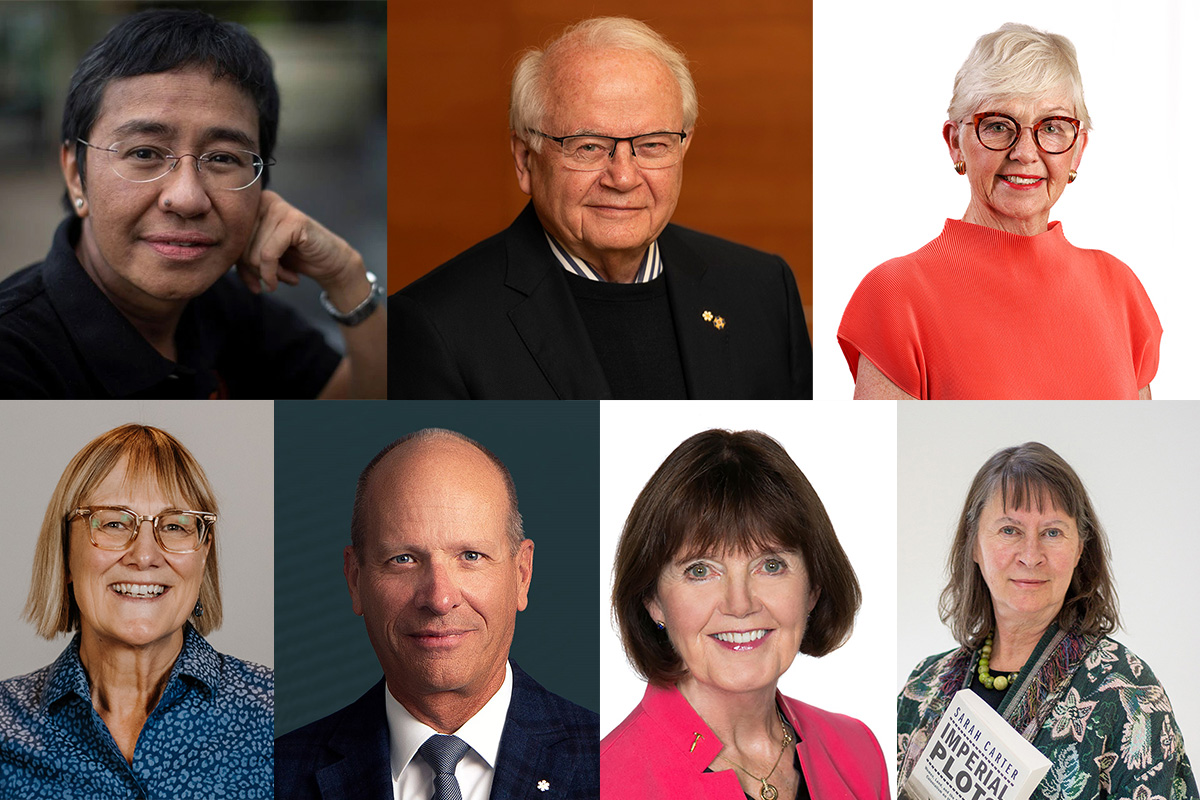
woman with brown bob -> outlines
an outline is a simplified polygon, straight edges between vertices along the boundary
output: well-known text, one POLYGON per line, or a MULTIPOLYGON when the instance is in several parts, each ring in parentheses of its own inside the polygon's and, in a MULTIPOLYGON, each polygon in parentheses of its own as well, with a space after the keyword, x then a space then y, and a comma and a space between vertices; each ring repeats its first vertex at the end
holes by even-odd
POLYGON ((222 615, 216 547, 219 514, 216 499, 202 468, 179 441, 160 429, 130 423, 107 432, 87 444, 68 464, 51 497, 36 546, 33 579, 24 615, 45 639, 75 631, 75 636, 55 663, 30 674, 0 682, 0 797, 153 798, 271 797, 273 793, 273 675, 270 669, 215 652, 202 636, 220 626, 222 615))
POLYGON ((1050 759, 1051 769, 1033 793, 1034 800, 1080 800, 1103 797, 1178 800, 1197 798, 1197 787, 1169 699, 1147 664, 1108 635, 1119 626, 1118 606, 1110 565, 1108 540, 1082 482, 1068 463, 1046 445, 1034 442, 998 451, 978 471, 968 493, 948 559, 950 579, 941 596, 940 616, 962 647, 921 661, 911 674, 898 700, 899 785, 906 781, 956 692, 970 689, 990 704, 1010 725, 1050 759))
POLYGON ((768 800, 815 797, 887 798, 889 791, 883 757, 875 738, 862 722, 781 695, 776 684, 799 652, 822 657, 848 639, 862 598, 857 580, 816 491, 780 444, 762 432, 710 430, 689 438, 671 453, 641 491, 626 521, 616 556, 612 606, 631 665, 649 682, 641 703, 601 742, 601 796, 605 798, 718 798, 768 800))

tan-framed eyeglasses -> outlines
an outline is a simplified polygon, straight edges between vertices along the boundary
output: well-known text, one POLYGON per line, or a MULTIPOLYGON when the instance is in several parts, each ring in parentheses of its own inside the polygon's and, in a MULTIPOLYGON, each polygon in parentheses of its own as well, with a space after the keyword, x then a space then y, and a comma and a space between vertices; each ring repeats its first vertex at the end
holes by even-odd
POLYGON ((194 552, 200 549, 211 534, 217 519, 215 514, 199 511, 171 509, 156 515, 140 515, 127 508, 112 506, 93 506, 76 508, 68 517, 68 523, 79 516, 87 520, 91 543, 99 549, 117 551, 128 549, 138 535, 142 522, 151 521, 155 540, 164 551, 178 554, 194 552))

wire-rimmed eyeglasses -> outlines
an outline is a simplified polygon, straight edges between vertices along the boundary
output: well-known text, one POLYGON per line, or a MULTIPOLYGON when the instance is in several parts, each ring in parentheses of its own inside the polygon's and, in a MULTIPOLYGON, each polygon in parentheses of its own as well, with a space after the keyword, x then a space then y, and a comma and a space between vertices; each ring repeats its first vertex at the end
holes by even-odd
POLYGON ((125 180, 135 183, 146 183, 158 180, 174 170, 185 157, 193 157, 197 171, 205 184, 215 188, 237 191, 248 188, 258 180, 266 166, 274 166, 274 159, 267 162, 259 155, 250 151, 236 149, 211 151, 199 155, 188 153, 177 155, 169 149, 160 145, 134 141, 118 141, 107 147, 102 147, 78 138, 78 142, 101 153, 114 173, 125 180))
POLYGON ((687 137, 687 132, 660 131, 628 137, 614 137, 588 134, 554 137, 532 128, 530 132, 560 145, 565 167, 580 171, 596 171, 605 169, 614 156, 620 142, 629 142, 638 167, 652 169, 666 168, 678 164, 683 154, 683 142, 687 137))
MULTIPOLYGON (((1023 126, 1010 116, 999 112, 988 111, 974 114, 972 118, 978 140, 987 149, 1001 151, 1011 149, 1019 139, 1023 126)), ((1071 149, 1076 141, 1080 127, 1080 120, 1066 116, 1050 116, 1040 120, 1031 126, 1035 145, 1047 154, 1061 154, 1071 149)))
POLYGON ((217 515, 207 512, 173 509, 167 510, 155 515, 140 515, 127 508, 111 506, 78 507, 68 517, 68 523, 79 516, 87 519, 90 539, 93 545, 99 549, 119 551, 128 549, 136 538, 142 522, 147 521, 152 523, 154 536, 159 546, 165 551, 178 554, 194 552, 203 546, 217 520, 217 515))

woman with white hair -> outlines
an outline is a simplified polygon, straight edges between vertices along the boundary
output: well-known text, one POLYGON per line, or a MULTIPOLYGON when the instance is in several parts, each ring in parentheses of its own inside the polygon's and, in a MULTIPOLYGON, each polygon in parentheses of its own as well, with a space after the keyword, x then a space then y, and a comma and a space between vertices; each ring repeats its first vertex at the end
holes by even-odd
POLYGON ((1067 241, 1060 222, 1049 222, 1050 209, 1078 174, 1090 127, 1074 46, 1065 37, 1010 23, 980 38, 957 74, 943 134, 955 171, 967 178, 972 195, 962 220, 947 220, 942 235, 913 254, 883 263, 863 279, 843 314, 838 339, 856 382, 855 399, 1147 399, 1158 365, 1161 325, 1147 294, 1129 267, 1105 252, 1077 248, 1067 241))

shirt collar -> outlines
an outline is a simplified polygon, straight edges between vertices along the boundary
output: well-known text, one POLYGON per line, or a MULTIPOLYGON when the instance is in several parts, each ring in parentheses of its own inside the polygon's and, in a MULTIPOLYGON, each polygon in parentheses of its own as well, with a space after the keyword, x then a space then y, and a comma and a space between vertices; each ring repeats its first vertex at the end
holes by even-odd
MULTIPOLYGON (((220 666, 218 654, 190 624, 186 623, 184 629, 184 641, 182 649, 173 666, 160 702, 174 698, 185 689, 182 679, 187 678, 190 682, 202 687, 211 694, 216 691, 220 678, 220 666)), ((57 702, 70 695, 76 695, 91 704, 90 684, 79 655, 80 637, 78 632, 67 647, 50 667, 45 690, 40 705, 42 712, 48 712, 57 702)))
MULTIPOLYGON (((570 254, 565 247, 554 238, 549 232, 544 231, 551 250, 562 267, 573 274, 598 282, 605 282, 604 278, 590 265, 582 259, 570 254)), ((652 241, 644 255, 633 283, 648 283, 661 275, 663 267, 657 240, 652 241)))
MULTIPOLYGON (((502 733, 506 721, 513 688, 512 666, 506 663, 504 680, 502 686, 475 715, 453 734, 465 742, 494 769, 502 733)), ((385 694, 385 708, 389 732, 391 769, 394 782, 406 768, 422 744, 437 731, 414 718, 409 711, 386 689, 385 694)))
POLYGON ((86 273, 73 250, 81 234, 81 220, 71 215, 60 225, 54 235, 51 248, 43 265, 43 275, 48 298, 64 323, 65 328, 87 364, 112 397, 124 397, 155 385, 172 374, 176 365, 158 353, 121 314, 86 273))

